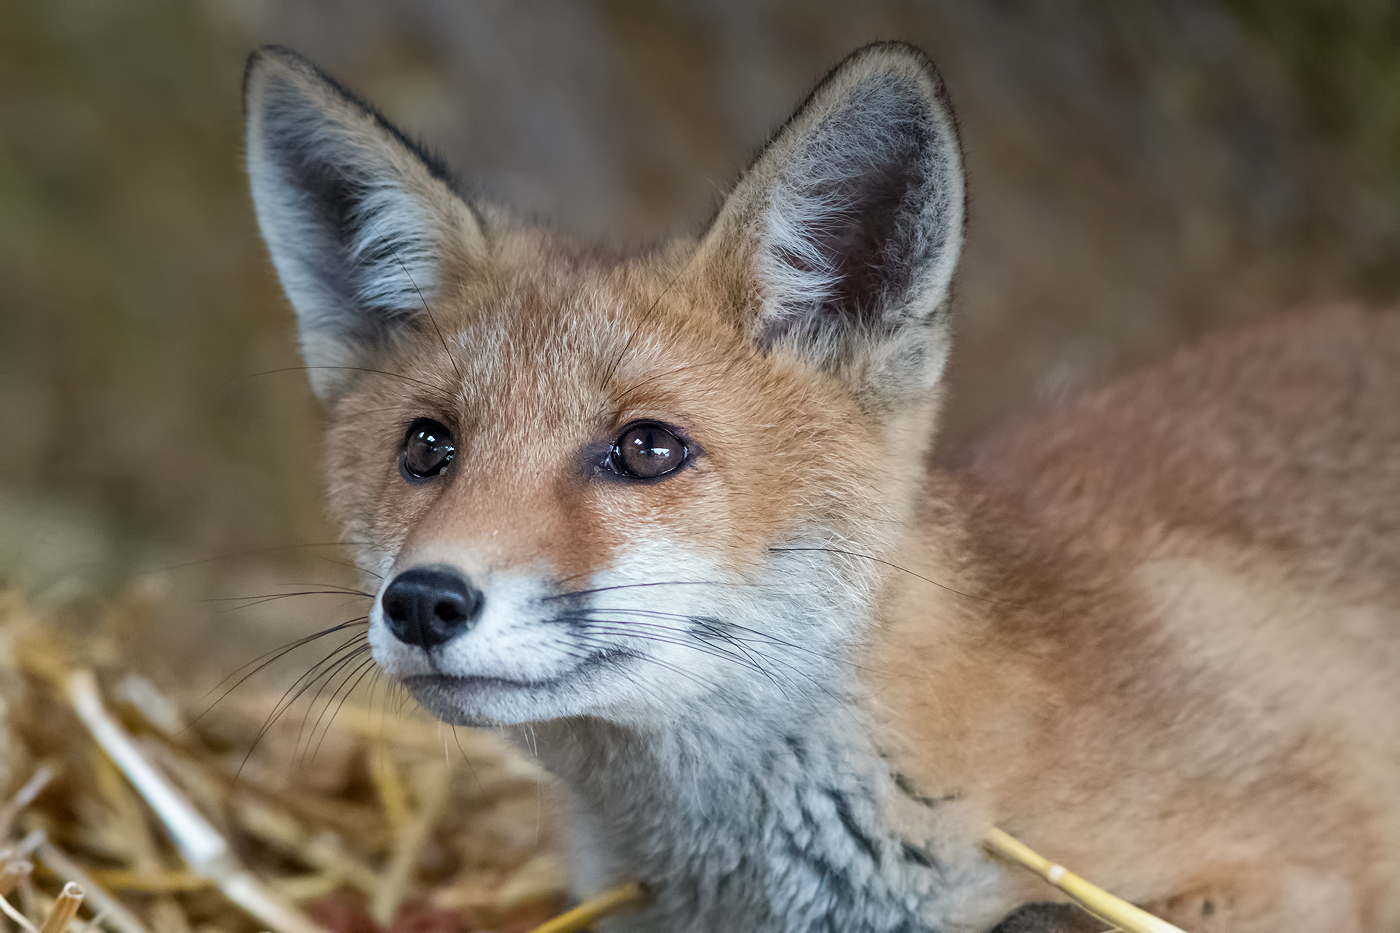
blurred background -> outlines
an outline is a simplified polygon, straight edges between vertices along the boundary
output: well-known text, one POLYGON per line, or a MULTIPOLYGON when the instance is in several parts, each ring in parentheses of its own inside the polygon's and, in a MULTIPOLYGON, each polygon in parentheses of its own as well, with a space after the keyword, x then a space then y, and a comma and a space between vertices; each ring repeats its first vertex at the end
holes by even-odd
POLYGON ((1400 11, 1393 0, 1184 0, 1164 3, 680 0, 556 3, 425 0, 379 3, 320 0, 10 0, 0 5, 0 585, 23 590, 42 610, 77 619, 136 600, 158 621, 133 633, 129 649, 151 676, 164 681, 224 675, 269 645, 354 614, 353 602, 329 596, 245 605, 211 600, 353 581, 322 505, 318 410, 294 352, 293 322, 255 229, 241 165, 240 82, 245 55, 263 42, 282 42, 308 55, 441 154, 473 189, 586 237, 638 243, 702 223, 755 149, 833 63, 865 41, 896 37, 924 46, 940 65, 963 123, 972 196, 969 241, 959 287, 960 331, 943 450, 951 452, 1001 417, 1093 382, 1206 330, 1329 300, 1393 303, 1400 281, 1400 11))

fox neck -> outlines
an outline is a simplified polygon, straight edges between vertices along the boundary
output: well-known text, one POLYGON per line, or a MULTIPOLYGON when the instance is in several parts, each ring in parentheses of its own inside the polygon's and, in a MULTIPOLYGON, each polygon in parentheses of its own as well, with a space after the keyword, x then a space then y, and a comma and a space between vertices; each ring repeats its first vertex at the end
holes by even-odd
MULTIPOLYGON (((697 713, 662 729, 641 730, 583 718, 538 727, 535 746, 542 763, 563 781, 580 891, 592 891, 636 877, 652 884, 657 901, 631 920, 621 918, 614 929, 714 930, 718 929, 779 930, 906 931, 943 926, 952 911, 963 912, 969 895, 990 885, 989 869, 958 854, 967 850, 934 831, 905 838, 890 816, 913 797, 891 772, 872 739, 855 684, 837 680, 809 691, 801 706, 794 702, 754 717, 697 713)), ((932 802, 914 797, 914 807, 927 808, 932 802)))

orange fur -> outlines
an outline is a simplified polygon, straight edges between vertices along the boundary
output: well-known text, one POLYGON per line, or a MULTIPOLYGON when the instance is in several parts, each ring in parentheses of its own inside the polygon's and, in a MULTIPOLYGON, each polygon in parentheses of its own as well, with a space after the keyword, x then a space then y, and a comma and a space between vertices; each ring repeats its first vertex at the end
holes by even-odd
POLYGON ((1337 308, 1325 314, 1293 317, 1213 340, 989 438, 959 470, 934 473, 905 566, 971 594, 963 597, 898 573, 891 579, 883 625, 866 661, 877 707, 902 750, 898 766, 928 794, 962 791, 979 827, 996 822, 1097 882, 1191 930, 1385 930, 1400 922, 1394 880, 1400 873, 1400 470, 1400 317, 1337 308))
MULTIPOLYGON (((945 929, 979 929, 1042 892, 1034 882, 986 863, 977 841, 995 823, 1092 880, 1192 931, 1379 931, 1400 929, 1400 316, 1341 308, 1224 335, 990 437, 954 469, 929 464, 947 334, 945 299, 961 222, 961 174, 946 98, 927 59, 899 45, 859 52, 823 84, 739 185, 706 235, 636 257, 580 249, 485 205, 466 208, 375 116, 286 53, 267 53, 250 68, 250 164, 263 227, 299 315, 310 362, 359 368, 317 377, 331 417, 327 444, 332 507, 387 575, 426 564, 448 565, 475 582, 526 576, 546 601, 645 559, 703 568, 703 585, 779 628, 736 650, 783 655, 780 671, 735 654, 710 683, 671 682, 590 705, 535 715, 489 704, 471 716, 539 722, 541 751, 563 774, 591 844, 579 866, 585 888, 625 871, 658 872, 659 907, 635 923, 723 929, 723 902, 700 911, 708 850, 669 857, 691 831, 664 822, 694 804, 703 831, 736 797, 707 803, 701 790, 707 754, 762 781, 789 765, 754 812, 769 815, 791 793, 805 843, 821 844, 823 878, 839 871, 828 849, 872 860, 864 882, 898 910, 916 898, 889 881, 891 856, 945 929), (297 233, 348 224, 349 210, 305 219, 305 200, 285 197, 294 146, 325 148, 331 168, 297 182, 318 198, 343 160, 381 165, 373 210, 404 222, 402 268, 430 278, 421 310, 381 304, 406 299, 391 256, 367 232, 314 256, 297 233), (661 483, 610 482, 595 463, 624 426, 642 417, 675 426, 694 442, 693 461, 661 483), (405 427, 418 417, 442 422, 457 440, 457 458, 433 481, 411 485, 398 472, 405 427), (272 123, 280 107, 303 107, 329 121, 311 143, 272 123), (831 814, 815 818, 800 769, 817 770, 805 740, 830 752, 815 796, 831 814), (314 261, 352 280, 367 267, 381 278, 323 294, 314 261), (666 731, 684 719, 704 755, 666 731), (901 242, 914 258, 889 257, 887 242, 901 242), (869 173, 850 181, 841 159, 869 173)), ((751 890, 732 895, 756 929, 792 929, 829 894, 754 873, 751 890)), ((689 598, 676 582, 633 569, 655 593, 647 619, 689 598)), ((745 855, 749 867, 797 847, 778 825, 774 855, 745 855)))

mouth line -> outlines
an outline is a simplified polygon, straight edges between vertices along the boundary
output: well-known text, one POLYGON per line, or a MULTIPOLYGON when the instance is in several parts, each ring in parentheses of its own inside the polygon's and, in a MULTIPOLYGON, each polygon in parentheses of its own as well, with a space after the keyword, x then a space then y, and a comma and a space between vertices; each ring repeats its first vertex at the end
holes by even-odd
POLYGON ((490 675, 465 675, 442 673, 408 675, 402 678, 401 682, 410 689, 423 688, 443 690, 468 689, 546 690, 561 686, 585 674, 604 666, 620 663, 633 655, 630 651, 617 649, 593 653, 574 667, 555 676, 536 680, 520 680, 490 675))

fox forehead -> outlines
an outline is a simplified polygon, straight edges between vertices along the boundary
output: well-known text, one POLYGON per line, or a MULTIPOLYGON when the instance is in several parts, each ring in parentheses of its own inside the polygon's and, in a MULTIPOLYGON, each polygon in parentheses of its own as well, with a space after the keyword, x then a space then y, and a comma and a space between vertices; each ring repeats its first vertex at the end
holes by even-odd
POLYGON ((376 515, 366 532, 405 561, 467 549, 495 567, 541 562, 561 575, 585 574, 616 563, 630 548, 666 538, 739 570, 831 500, 834 484, 850 498, 854 477, 878 462, 874 438, 855 401, 834 381, 777 353, 765 354, 731 322, 729 310, 701 287, 677 281, 673 268, 626 264, 560 271, 561 261, 540 256, 539 272, 477 276, 432 298, 429 314, 333 407, 330 445, 333 485, 344 514, 376 515), (664 482, 646 485, 607 482, 594 472, 620 429, 641 418, 675 425, 696 457, 691 468, 664 482), (397 456, 407 425, 420 416, 440 420, 452 428, 459 451, 448 474, 422 488, 409 486, 397 474, 397 456))
POLYGON ((492 447, 503 435, 525 432, 535 437, 546 428, 611 428, 641 417, 684 420, 708 406, 724 406, 729 392, 738 385, 762 383, 767 391, 794 402, 823 393, 795 367, 773 366, 737 329, 723 320, 703 291, 666 282, 657 272, 635 264, 558 272, 565 260, 543 251, 533 256, 538 272, 483 274, 477 266, 474 280, 442 291, 418 324, 375 362, 386 378, 362 380, 360 389, 346 394, 347 405, 391 399, 425 408, 424 416, 443 416, 468 439, 481 437, 492 447))
POLYGON ((592 528, 588 565, 601 566, 620 550, 663 537, 720 554, 734 567, 751 565, 760 548, 813 526, 817 535, 881 548, 899 502, 910 498, 931 433, 947 341, 947 299, 961 240, 963 192, 957 136, 935 70, 919 52, 873 45, 828 79, 743 176, 704 233, 634 259, 578 248, 492 204, 461 197, 438 167, 375 111, 285 49, 266 49, 251 60, 246 83, 249 175, 260 226, 296 316, 314 390, 330 408, 331 502, 352 535, 403 565, 422 541, 463 540, 484 554, 483 534, 516 542, 516 552, 495 554, 496 567, 525 560, 532 550, 560 565, 568 536, 592 528), (700 454, 690 467, 652 484, 608 482, 586 462, 589 450, 604 453, 626 422, 643 417, 674 424, 700 454), (458 457, 429 483, 405 483, 396 465, 409 424, 420 416, 442 421, 456 437, 458 457))

